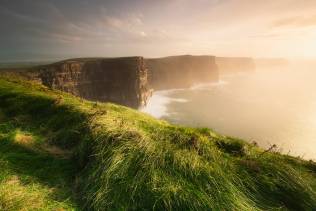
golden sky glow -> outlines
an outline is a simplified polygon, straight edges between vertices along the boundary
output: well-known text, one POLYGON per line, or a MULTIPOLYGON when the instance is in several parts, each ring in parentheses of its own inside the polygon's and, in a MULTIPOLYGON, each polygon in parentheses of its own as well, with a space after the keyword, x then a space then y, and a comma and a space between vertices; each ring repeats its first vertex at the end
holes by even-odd
POLYGON ((310 0, 162 0, 158 1, 150 0, 111 0, 107 1, 95 0, 41 0, 1 0, 0 5, 0 22, 2 31, 0 43, 1 47, 0 58, 5 59, 28 55, 35 57, 41 55, 46 58, 84 56, 121 56, 140 55, 153 57, 180 54, 206 54, 226 56, 281 57, 316 57, 316 0, 310 0))

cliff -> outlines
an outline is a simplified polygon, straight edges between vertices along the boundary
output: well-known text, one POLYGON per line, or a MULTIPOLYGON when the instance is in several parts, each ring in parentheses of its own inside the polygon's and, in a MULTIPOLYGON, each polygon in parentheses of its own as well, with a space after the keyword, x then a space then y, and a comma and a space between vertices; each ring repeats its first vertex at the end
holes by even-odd
POLYGON ((160 58, 156 58, 146 59, 146 63, 149 72, 148 77, 150 87, 155 90, 159 90, 177 88, 187 88, 195 84, 200 83, 206 83, 210 82, 217 81, 219 76, 217 66, 215 63, 215 56, 198 56, 184 55, 182 56, 175 56, 160 58))
POLYGON ((254 60, 252 58, 242 57, 216 57, 216 63, 218 66, 220 74, 231 74, 241 72, 250 72, 255 71, 256 67, 254 60))
POLYGON ((141 57, 129 57, 127 58, 101 58, 79 59, 74 59, 63 61, 56 63, 33 68, 32 71, 28 71, 26 75, 33 80, 37 80, 46 86, 64 91, 89 100, 105 102, 111 102, 135 108, 145 105, 150 94, 147 84, 147 71, 144 64, 144 59, 141 57))
POLYGON ((257 58, 259 59, 255 59, 255 63, 257 68, 264 69, 272 69, 276 68, 285 67, 289 65, 289 61, 285 59, 281 58, 257 58))

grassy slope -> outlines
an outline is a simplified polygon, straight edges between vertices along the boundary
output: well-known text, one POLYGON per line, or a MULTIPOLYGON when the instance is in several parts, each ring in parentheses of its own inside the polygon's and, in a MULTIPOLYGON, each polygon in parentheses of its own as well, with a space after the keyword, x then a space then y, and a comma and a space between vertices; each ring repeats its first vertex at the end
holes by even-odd
POLYGON ((254 146, 237 139, 221 136, 208 129, 196 129, 176 126, 130 109, 116 105, 88 102, 60 92, 48 89, 42 86, 14 79, 0 78, 0 209, 9 210, 17 210, 23 207, 27 210, 42 209, 50 210, 54 208, 66 209, 113 210, 135 210, 146 209, 167 210, 257 210, 266 209, 311 210, 316 209, 316 164, 310 162, 272 152, 265 152, 254 146))
POLYGON ((46 61, 42 62, 8 62, 6 63, 0 62, 0 72, 3 71, 20 71, 18 70, 23 71, 36 66, 48 64, 54 62, 52 61, 46 61))

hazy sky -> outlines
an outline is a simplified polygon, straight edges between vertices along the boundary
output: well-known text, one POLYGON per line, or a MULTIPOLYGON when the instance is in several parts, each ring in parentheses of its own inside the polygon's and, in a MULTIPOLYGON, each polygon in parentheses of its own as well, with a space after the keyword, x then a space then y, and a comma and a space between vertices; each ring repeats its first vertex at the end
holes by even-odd
POLYGON ((0 0, 0 61, 19 59, 48 59, 91 56, 121 56, 140 55, 152 57, 179 54, 206 54, 226 56, 284 57, 316 57, 316 0, 0 0))

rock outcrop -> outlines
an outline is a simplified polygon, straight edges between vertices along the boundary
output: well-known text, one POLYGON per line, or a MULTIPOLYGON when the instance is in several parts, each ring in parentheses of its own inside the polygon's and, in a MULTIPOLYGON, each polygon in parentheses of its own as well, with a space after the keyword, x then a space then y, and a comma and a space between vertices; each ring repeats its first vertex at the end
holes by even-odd
POLYGON ((195 84, 200 83, 207 83, 217 81, 219 76, 217 67, 214 56, 198 56, 184 55, 182 56, 175 56, 160 58, 156 58, 146 59, 146 63, 148 70, 148 79, 150 87, 155 90, 159 90, 179 88, 187 88, 195 84))
POLYGON ((46 86, 64 91, 89 100, 105 102, 111 102, 116 103, 134 108, 137 108, 145 105, 150 94, 147 79, 147 70, 144 64, 144 59, 141 57, 128 57, 124 58, 102 58, 80 59, 73 59, 60 62, 35 68, 32 71, 28 72, 28 76, 35 80, 39 81, 46 86))
POLYGON ((256 67, 254 60, 252 58, 244 57, 216 57, 216 63, 218 66, 220 74, 232 74, 242 72, 250 72, 255 71, 256 67))

